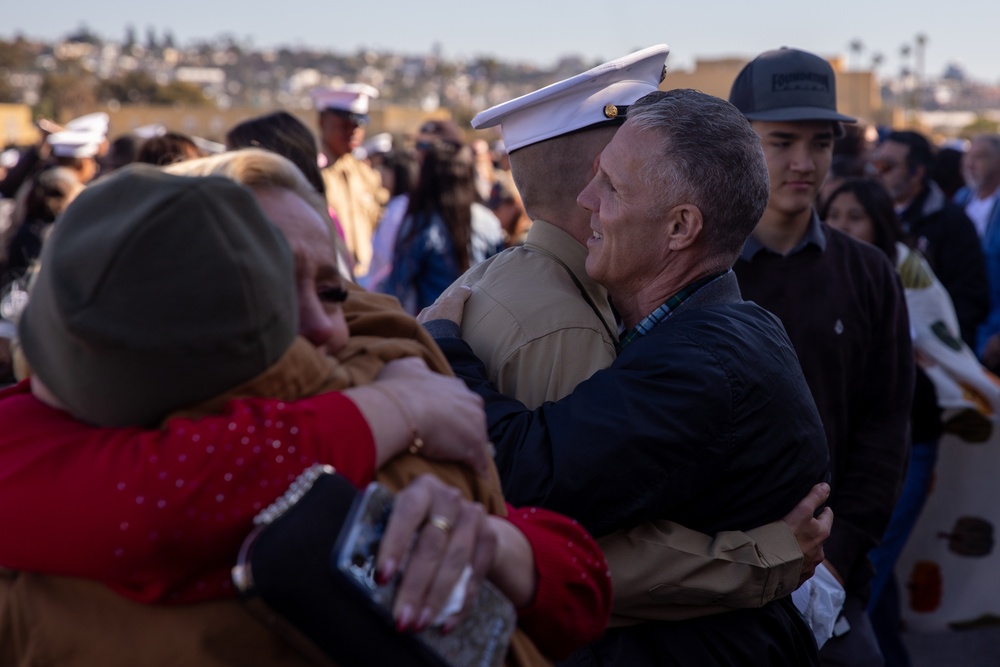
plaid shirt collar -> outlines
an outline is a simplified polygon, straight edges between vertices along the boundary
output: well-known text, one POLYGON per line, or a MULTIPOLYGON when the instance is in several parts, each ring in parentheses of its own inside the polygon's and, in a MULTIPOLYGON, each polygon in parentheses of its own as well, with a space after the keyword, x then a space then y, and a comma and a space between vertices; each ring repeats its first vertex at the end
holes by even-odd
POLYGON ((619 341, 616 350, 618 354, 633 340, 650 332, 654 327, 667 318, 683 303, 704 286, 725 274, 729 270, 704 277, 686 286, 641 320, 635 327, 624 334, 619 341))

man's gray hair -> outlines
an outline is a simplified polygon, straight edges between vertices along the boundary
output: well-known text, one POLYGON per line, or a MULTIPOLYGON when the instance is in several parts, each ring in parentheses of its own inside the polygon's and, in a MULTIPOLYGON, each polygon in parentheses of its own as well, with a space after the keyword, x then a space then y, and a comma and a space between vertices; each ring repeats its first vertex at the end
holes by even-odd
POLYGON ((689 89, 651 92, 634 103, 628 110, 628 124, 636 130, 656 134, 662 141, 663 160, 651 166, 646 175, 657 185, 671 183, 671 189, 663 193, 666 205, 694 204, 701 211, 704 223, 702 234, 705 241, 714 252, 734 261, 765 210, 769 197, 769 181, 766 163, 759 138, 741 112, 726 100, 689 89))

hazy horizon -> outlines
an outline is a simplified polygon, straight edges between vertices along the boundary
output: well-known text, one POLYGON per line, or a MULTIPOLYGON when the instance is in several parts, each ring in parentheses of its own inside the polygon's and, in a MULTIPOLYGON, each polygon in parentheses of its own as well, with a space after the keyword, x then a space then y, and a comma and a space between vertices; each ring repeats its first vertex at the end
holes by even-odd
POLYGON ((885 78, 897 77, 902 67, 917 70, 915 54, 901 56, 901 47, 914 44, 918 34, 926 35, 924 74, 938 78, 949 64, 958 64, 972 80, 1000 84, 1000 60, 992 47, 1000 20, 1000 4, 961 0, 936 7, 934 12, 921 10, 925 3, 895 0, 879 3, 845 0, 831 6, 763 0, 752 3, 724 0, 715 3, 665 2, 643 7, 585 0, 508 0, 502 5, 487 6, 449 0, 429 0, 419 4, 395 0, 367 3, 335 3, 307 0, 271 7, 227 0, 211 2, 184 0, 155 4, 94 0, 84 12, 84 3, 56 0, 36 4, 17 0, 0 35, 8 40, 18 34, 52 41, 64 37, 84 26, 105 39, 123 40, 127 26, 133 26, 141 43, 151 27, 159 39, 169 30, 179 46, 228 34, 257 48, 306 47, 351 54, 362 48, 412 54, 439 52, 448 59, 484 56, 551 67, 562 57, 578 56, 589 62, 605 61, 654 44, 665 43, 671 46, 670 69, 691 69, 696 58, 747 57, 784 45, 810 50, 826 57, 841 56, 849 67, 870 67, 874 52, 884 55, 878 73, 885 78), (860 55, 850 49, 854 40, 864 45, 860 55))

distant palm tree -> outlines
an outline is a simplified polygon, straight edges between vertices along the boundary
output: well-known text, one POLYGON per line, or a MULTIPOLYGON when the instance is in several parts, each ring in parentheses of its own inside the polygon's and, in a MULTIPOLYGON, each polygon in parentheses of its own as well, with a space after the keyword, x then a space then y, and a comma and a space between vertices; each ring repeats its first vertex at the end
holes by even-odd
POLYGON ((854 69, 860 69, 860 58, 865 47, 863 42, 859 39, 853 39, 849 44, 850 51, 854 54, 855 59, 853 65, 854 69))

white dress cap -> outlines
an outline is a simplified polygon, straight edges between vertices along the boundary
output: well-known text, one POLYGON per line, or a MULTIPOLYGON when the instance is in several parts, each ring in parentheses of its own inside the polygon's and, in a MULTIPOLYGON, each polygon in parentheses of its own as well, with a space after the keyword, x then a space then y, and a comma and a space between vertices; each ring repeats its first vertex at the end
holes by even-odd
POLYGON ((375 135, 368 140, 364 142, 363 146, 369 155, 384 153, 388 153, 392 150, 393 144, 393 139, 390 133, 384 132, 375 135))
POLYGON ((162 136, 167 132, 167 128, 161 124, 149 124, 134 128, 131 133, 136 137, 142 139, 149 139, 162 136))
POLYGON ((11 148, 0 153, 0 168, 5 168, 9 169, 14 167, 20 159, 20 153, 16 148, 11 148))
POLYGON ((96 112, 79 117, 68 122, 64 126, 66 130, 76 131, 89 132, 106 136, 109 128, 109 114, 102 112, 96 112))
POLYGON ((320 111, 337 110, 360 115, 367 115, 369 110, 369 100, 378 97, 378 90, 368 84, 354 83, 335 88, 316 89, 312 93, 316 109, 320 111))
POLYGON ((48 135, 47 140, 54 156, 61 157, 89 158, 97 155, 105 138, 104 134, 91 131, 73 130, 65 130, 48 135))
POLYGON ((217 142, 198 136, 192 136, 190 138, 197 148, 207 155, 214 155, 222 153, 226 151, 226 147, 225 144, 217 142))
POLYGON ((478 130, 499 125, 507 152, 577 130, 616 119, 626 107, 648 93, 656 91, 663 78, 665 61, 669 51, 668 45, 661 44, 644 49, 593 68, 583 73, 498 105, 477 114, 471 125, 478 130))

